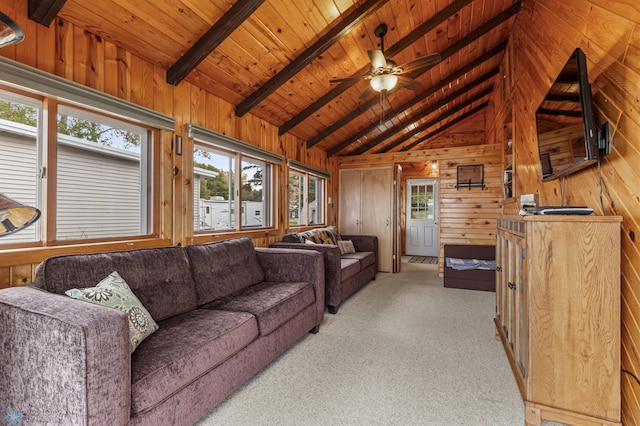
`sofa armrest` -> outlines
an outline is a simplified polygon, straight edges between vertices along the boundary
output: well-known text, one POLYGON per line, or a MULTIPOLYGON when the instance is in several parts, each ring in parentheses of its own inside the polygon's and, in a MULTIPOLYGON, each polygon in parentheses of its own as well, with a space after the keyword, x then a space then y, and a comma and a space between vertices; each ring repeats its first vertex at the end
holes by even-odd
POLYGON ((0 291, 0 387, 0 410, 17 410, 26 424, 93 424, 97 425, 110 424, 117 425, 128 424, 130 415, 131 393, 129 331, 126 314, 118 310, 27 287, 17 287, 0 291))
POLYGON ((316 297, 317 319, 317 325, 321 323, 324 314, 325 292, 325 280, 323 256, 316 251, 304 250, 298 250, 283 248, 255 248, 257 256, 265 274, 265 281, 284 282, 288 282, 305 281, 313 284, 316 297))
POLYGON ((339 247, 334 245, 294 243, 279 242, 271 245, 270 247, 289 248, 293 249, 312 250, 323 253, 325 273, 325 304, 336 307, 342 302, 342 288, 341 283, 342 279, 341 266, 341 255, 339 247))

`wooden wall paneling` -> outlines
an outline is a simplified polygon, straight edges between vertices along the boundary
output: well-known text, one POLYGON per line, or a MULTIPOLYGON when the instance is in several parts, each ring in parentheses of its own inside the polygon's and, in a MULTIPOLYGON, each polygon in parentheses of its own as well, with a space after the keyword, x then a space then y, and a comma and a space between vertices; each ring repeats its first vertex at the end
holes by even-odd
POLYGON ((119 64, 118 53, 118 48, 112 43, 108 42, 104 42, 104 71, 105 75, 104 84, 104 92, 117 97, 119 92, 118 75, 118 68, 119 64))
MULTIPOLYGON (((636 24, 623 15, 619 15, 603 7, 593 4, 586 18, 585 32, 584 36, 589 40, 588 47, 596 45, 610 56, 619 61, 623 60, 626 53, 628 44, 636 24)), ((588 57, 590 53, 587 47, 586 54, 588 57)))
MULTIPOLYGON (((30 49, 36 57, 31 62, 23 62, 26 64, 55 75, 55 55, 51 53, 55 51, 56 41, 54 32, 48 28, 34 23, 29 20, 29 22, 35 25, 35 31, 20 24, 25 31, 29 31, 29 34, 35 34, 35 37, 32 37, 34 45, 30 49)), ((53 25, 56 25, 56 20, 54 20, 53 25)))
POLYGON ((78 83, 83 85, 88 86, 88 80, 89 68, 87 63, 89 47, 89 33, 72 24, 71 28, 73 40, 73 56, 70 61, 73 68, 73 80, 78 83))
POLYGON ((55 39, 56 43, 54 52, 56 60, 54 70, 54 74, 73 81, 73 40, 73 26, 65 21, 56 18, 55 25, 55 39))
MULTIPOLYGON (((38 38, 30 38, 25 36, 22 42, 15 46, 16 50, 15 60, 35 66, 37 59, 37 49, 40 47, 38 38)), ((22 29, 25 34, 35 33, 36 29, 39 25, 23 16, 22 14, 15 11, 5 9, 5 2, 3 2, 2 8, 3 13, 15 20, 22 29)), ((6 49, 6 46, 1 49, 6 49)))
POLYGON ((636 72, 640 72, 640 24, 636 24, 635 28, 632 34, 628 49, 624 59, 624 64, 628 67, 636 72))
POLYGON ((87 85, 97 90, 104 92, 105 82, 104 66, 105 62, 105 46, 101 38, 91 33, 87 33, 89 40, 87 63, 87 85))
POLYGON ((21 286, 25 286, 33 281, 33 267, 31 264, 11 266, 10 286, 13 287, 21 286))
MULTIPOLYGON (((634 348, 640 347, 640 329, 636 321, 637 313, 640 309, 640 290, 636 284, 640 281, 637 271, 628 266, 640 262, 640 257, 636 248, 630 249, 628 235, 622 234, 623 247, 630 256, 628 257, 623 255, 621 273, 621 289, 622 293, 621 312, 622 328, 621 333, 623 337, 622 342, 621 361, 623 368, 633 372, 640 371, 640 358, 629 356, 635 352, 634 348)), ((640 388, 631 376, 623 373, 621 378, 622 396, 622 413, 631 412, 640 406, 640 388)))
POLYGON ((173 99, 173 86, 164 84, 165 78, 165 70, 158 67, 153 67, 153 104, 150 108, 169 116, 174 116, 173 99))
POLYGON ((7 288, 9 288, 11 283, 10 277, 11 275, 11 266, 3 266, 5 267, 0 267, 0 289, 7 288))
POLYGON ((122 99, 129 101, 131 90, 130 73, 131 53, 119 47, 116 48, 117 62, 117 96, 122 99))

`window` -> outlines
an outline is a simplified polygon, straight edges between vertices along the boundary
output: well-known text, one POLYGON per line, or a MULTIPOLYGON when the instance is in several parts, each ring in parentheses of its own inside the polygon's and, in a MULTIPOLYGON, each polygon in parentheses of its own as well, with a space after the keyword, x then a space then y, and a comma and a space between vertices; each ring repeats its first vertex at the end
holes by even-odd
POLYGON ((151 131, 143 127, 66 106, 59 106, 57 118, 58 123, 56 230, 57 240, 76 240, 143 235, 150 233, 150 185, 151 131))
POLYGON ((310 168, 302 164, 289 161, 289 226, 297 226, 323 224, 325 221, 325 199, 324 195, 326 179, 311 173, 325 173, 310 168))
POLYGON ((304 182, 304 175, 300 173, 290 170, 289 175, 289 226, 295 226, 305 224, 304 215, 303 211, 305 207, 304 198, 305 187, 304 182))
POLYGON ((246 228, 271 226, 269 222, 263 223, 270 216, 261 214, 261 212, 269 213, 269 198, 270 180, 271 176, 269 171, 270 169, 268 163, 250 159, 243 158, 242 165, 242 192, 241 197, 243 208, 242 226, 246 228), (254 212, 251 216, 244 213, 246 211, 254 212))
POLYGON ((317 224, 324 223, 324 195, 323 197, 324 182, 321 178, 314 176, 308 176, 308 224, 317 224))
POLYGON ((272 227, 273 209, 276 204, 273 200, 273 172, 275 164, 282 161, 282 157, 245 143, 194 125, 189 125, 190 136, 194 141, 193 161, 194 187, 194 212, 193 216, 195 232, 222 231, 272 227))
POLYGON ((234 164, 235 160, 233 155, 215 150, 204 146, 196 146, 194 150, 194 231, 221 230, 235 229, 234 204, 234 164))
MULTIPOLYGON (((51 242, 81 242, 87 240, 132 238, 153 233, 153 206, 152 202, 153 172, 153 137, 157 129, 79 107, 72 107, 61 101, 48 101, 47 94, 35 95, 18 94, 3 85, 0 90, 0 193, 26 205, 37 207, 42 213, 39 221, 20 232, 3 237, 0 241, 0 245, 17 244, 25 245, 44 244, 51 242), (47 114, 56 116, 57 131, 54 137, 48 138, 49 133, 44 131, 44 102, 48 102, 47 114), (54 224, 44 236, 41 225, 52 218, 54 224), (56 197, 44 197, 52 188, 56 197), (57 153, 52 158, 44 152, 57 153)), ((129 110, 118 111, 119 101, 109 98, 115 114, 122 118, 127 111, 134 113, 138 107, 127 104, 129 110)), ((97 99, 103 95, 92 93, 87 99, 97 99)), ((144 111, 135 119, 141 123, 144 111)), ((0 78, 4 78, 0 64, 0 78)), ((68 86, 75 87, 73 83, 67 82, 68 86)))

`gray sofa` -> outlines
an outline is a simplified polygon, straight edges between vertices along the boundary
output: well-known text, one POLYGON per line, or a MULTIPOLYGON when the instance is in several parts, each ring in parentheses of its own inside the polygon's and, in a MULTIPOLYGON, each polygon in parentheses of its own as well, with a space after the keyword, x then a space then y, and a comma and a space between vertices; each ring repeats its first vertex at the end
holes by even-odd
POLYGON ((378 240, 376 236, 368 235, 340 235, 340 240, 352 240, 356 253, 342 254, 338 246, 331 244, 307 244, 301 242, 300 233, 287 233, 281 242, 273 244, 269 247, 279 248, 302 249, 318 251, 323 254, 325 270, 325 302, 328 312, 332 314, 337 313, 340 304, 376 277, 378 269, 378 240))
POLYGON ((324 313, 324 270, 322 256, 316 252, 284 249, 254 248, 251 239, 245 237, 211 244, 53 257, 38 265, 33 286, 0 290, 0 408, 20 415, 24 424, 123 425, 188 425, 193 423, 308 332, 317 332, 324 313), (91 287, 113 271, 118 271, 160 327, 129 354, 129 325, 125 312, 66 297, 63 292, 71 288, 91 287))

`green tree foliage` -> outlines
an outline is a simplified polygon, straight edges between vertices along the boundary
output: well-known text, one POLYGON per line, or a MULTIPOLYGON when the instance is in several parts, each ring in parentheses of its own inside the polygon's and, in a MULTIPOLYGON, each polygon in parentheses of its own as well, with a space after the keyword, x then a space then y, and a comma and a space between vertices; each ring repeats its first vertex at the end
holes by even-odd
POLYGON ((218 176, 212 177, 208 177, 201 180, 200 187, 200 198, 209 200, 212 197, 222 196, 227 201, 229 198, 229 178, 225 172, 212 165, 198 162, 194 162, 194 166, 204 169, 216 172, 218 176))
POLYGON ((246 163, 242 170, 245 172, 249 171, 252 172, 251 177, 248 177, 249 174, 243 173, 242 178, 242 201, 262 201, 263 193, 263 166, 258 164, 246 163))
POLYGON ((140 134, 130 132, 126 130, 115 128, 95 122, 66 115, 58 115, 58 132, 63 134, 98 143, 107 146, 113 146, 117 144, 120 147, 127 149, 140 146, 141 138, 140 134))
MULTIPOLYGON (((67 135, 79 138, 84 140, 98 143, 105 146, 116 146, 127 149, 140 146, 141 142, 141 135, 127 130, 112 127, 92 121, 66 115, 58 115, 58 132, 67 135)), ((10 101, 0 100, 0 118, 35 127, 37 123, 38 116, 36 108, 26 105, 10 101)))
POLYGON ((302 198, 302 185, 304 181, 304 177, 297 173, 290 172, 289 177, 289 224, 294 225, 299 224, 301 218, 299 217, 304 201, 302 198))
POLYGON ((36 108, 14 102, 6 101, 0 101, 0 118, 11 121, 35 127, 37 124, 37 112, 36 108))

